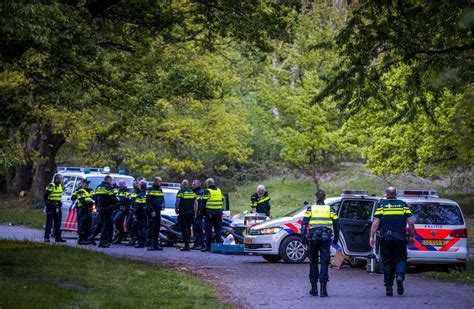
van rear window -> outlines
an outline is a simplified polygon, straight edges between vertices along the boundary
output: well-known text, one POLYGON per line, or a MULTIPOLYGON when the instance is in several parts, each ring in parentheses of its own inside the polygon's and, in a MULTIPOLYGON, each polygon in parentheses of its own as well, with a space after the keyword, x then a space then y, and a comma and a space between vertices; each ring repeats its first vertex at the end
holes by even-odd
POLYGON ((455 205, 441 204, 423 203, 413 204, 409 203, 409 206, 412 212, 414 218, 415 224, 422 224, 445 225, 462 225, 464 224, 462 216, 459 207, 455 205))

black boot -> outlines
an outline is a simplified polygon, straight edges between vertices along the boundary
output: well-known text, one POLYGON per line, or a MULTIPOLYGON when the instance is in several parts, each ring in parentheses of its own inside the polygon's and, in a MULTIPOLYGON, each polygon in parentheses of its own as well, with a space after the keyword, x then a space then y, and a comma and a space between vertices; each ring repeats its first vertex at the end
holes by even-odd
POLYGON ((121 244, 122 242, 122 237, 118 237, 112 241, 112 244, 121 244))
POLYGON ((402 279, 397 278, 396 282, 397 286, 397 291, 398 295, 402 295, 404 294, 404 290, 403 281, 402 279))
POLYGON ((326 297, 328 296, 327 289, 327 283, 325 282, 321 282, 320 285, 321 286, 320 289, 320 296, 322 297, 326 297))
POLYGON ((386 288, 386 296, 393 296, 393 289, 392 285, 387 285, 386 288))
POLYGON ((314 296, 318 296, 318 291, 317 282, 313 283, 311 283, 311 287, 312 287, 310 291, 309 290, 310 295, 314 296))

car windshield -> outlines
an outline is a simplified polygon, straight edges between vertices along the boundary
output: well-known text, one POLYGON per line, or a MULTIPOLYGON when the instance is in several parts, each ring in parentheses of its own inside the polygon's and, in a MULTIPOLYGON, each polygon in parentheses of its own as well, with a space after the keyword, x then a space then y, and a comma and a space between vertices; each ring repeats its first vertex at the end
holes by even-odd
POLYGON ((176 199, 177 191, 171 191, 169 192, 164 192, 165 202, 165 208, 175 208, 176 199))
MULTIPOLYGON (((97 186, 104 180, 104 176, 87 176, 87 180, 91 181, 89 188, 91 188, 94 190, 96 190, 97 186)), ((128 177, 124 177, 116 176, 118 177, 114 177, 114 180, 117 185, 120 182, 118 181, 124 180, 128 188, 132 188, 133 183, 133 179, 128 177)))
POLYGON ((449 225, 462 225, 464 224, 462 216, 459 207, 456 205, 444 204, 422 203, 410 203, 409 205, 413 215, 415 224, 426 224, 449 225))
POLYGON ((301 212, 305 210, 308 206, 305 205, 305 206, 299 208, 290 212, 283 217, 292 217, 301 212))

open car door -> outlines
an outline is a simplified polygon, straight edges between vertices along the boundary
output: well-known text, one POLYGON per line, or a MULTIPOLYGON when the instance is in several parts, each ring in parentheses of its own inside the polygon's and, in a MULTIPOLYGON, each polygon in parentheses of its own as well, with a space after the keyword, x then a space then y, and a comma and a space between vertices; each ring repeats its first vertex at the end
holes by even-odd
POLYGON ((369 243, 372 214, 378 199, 368 199, 361 197, 359 198, 348 198, 342 199, 339 209, 340 235, 341 243, 345 254, 353 256, 366 256, 372 251, 369 243))

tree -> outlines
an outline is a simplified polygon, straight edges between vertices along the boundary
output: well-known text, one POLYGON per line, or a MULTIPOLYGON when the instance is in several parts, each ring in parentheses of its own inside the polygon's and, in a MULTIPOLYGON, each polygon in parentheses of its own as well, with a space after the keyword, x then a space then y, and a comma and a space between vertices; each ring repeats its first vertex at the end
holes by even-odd
MULTIPOLYGON (((105 127, 99 129, 98 140, 118 127, 129 125, 126 111, 132 111, 136 114, 154 109, 156 100, 167 98, 162 96, 164 90, 190 90, 179 88, 180 83, 187 80, 187 76, 167 76, 170 83, 162 85, 163 91, 145 94, 145 89, 156 90, 154 83, 164 80, 153 80, 160 65, 165 68, 166 63, 158 62, 166 47, 173 44, 191 41, 198 42, 200 47, 210 49, 217 45, 234 39, 244 41, 250 46, 269 47, 266 43, 268 38, 285 36, 290 19, 286 19, 286 5, 292 5, 291 1, 278 4, 272 1, 255 2, 251 1, 229 2, 225 1, 151 2, 93 1, 49 1, 40 3, 6 2, 1 4, 0 46, 2 51, 0 57, 1 79, 5 81, 1 89, 3 106, 1 118, 2 139, 21 146, 27 164, 8 169, 8 192, 13 193, 29 187, 32 175, 24 172, 34 170, 33 193, 38 197, 55 170, 55 156, 66 141, 75 139, 79 115, 86 118, 88 112, 99 113, 107 117, 105 113, 113 111, 119 120, 109 122, 105 127), (154 58, 146 56, 149 50, 155 50, 154 58)), ((190 81, 189 85, 199 91, 199 84, 190 81)))
POLYGON ((409 171, 414 171, 421 175, 436 176, 458 168, 471 169, 474 143, 472 136, 473 122, 472 96, 474 73, 474 39, 472 33, 474 26, 474 13, 471 1, 363 1, 353 12, 346 26, 338 35, 336 42, 341 59, 327 79, 328 83, 322 92, 315 96, 313 103, 332 97, 339 103, 339 108, 347 114, 349 121, 346 125, 347 129, 356 129, 362 143, 368 166, 378 174, 391 174, 409 171))
POLYGON ((387 0, 383 1, 363 1, 353 13, 349 21, 337 38, 336 43, 339 48, 341 61, 335 68, 334 74, 328 78, 329 83, 322 92, 315 97, 315 102, 327 96, 334 96, 340 103, 341 108, 356 111, 364 107, 367 98, 374 97, 387 105, 401 93, 412 93, 408 108, 415 111, 426 107, 423 93, 427 90, 441 96, 444 86, 456 93, 462 93, 467 85, 472 84, 474 76, 473 63, 474 39, 472 33, 474 26, 474 15, 470 1, 463 0, 445 1, 416 1, 387 0), (387 93, 378 88, 384 73, 400 66, 410 66, 407 78, 409 82, 397 92, 387 93))
POLYGON ((273 125, 274 134, 280 147, 280 158, 302 172, 309 171, 317 187, 319 188, 319 175, 350 151, 350 145, 342 134, 342 117, 334 101, 330 99, 324 100, 315 104, 311 104, 312 98, 320 92, 325 85, 324 77, 337 61, 335 50, 329 47, 323 48, 314 48, 332 39, 343 25, 343 20, 338 9, 325 3, 309 3, 299 12, 294 33, 293 43, 277 43, 276 53, 277 57, 273 56, 272 65, 266 73, 265 79, 261 80, 259 99, 274 116, 273 125))

